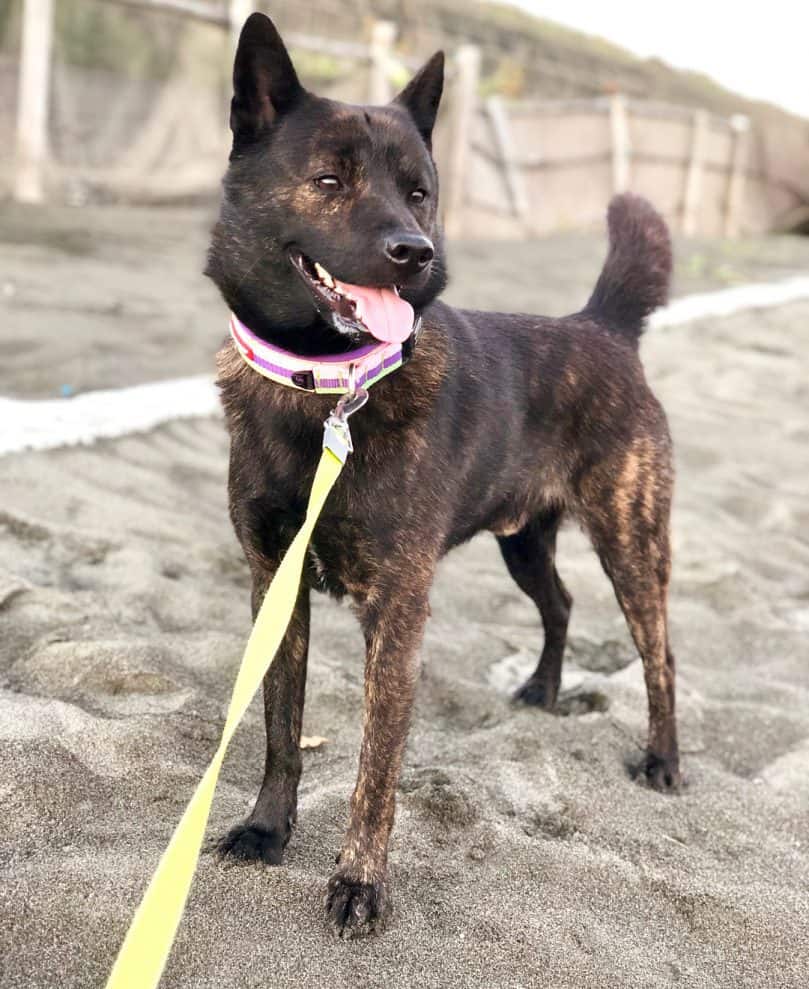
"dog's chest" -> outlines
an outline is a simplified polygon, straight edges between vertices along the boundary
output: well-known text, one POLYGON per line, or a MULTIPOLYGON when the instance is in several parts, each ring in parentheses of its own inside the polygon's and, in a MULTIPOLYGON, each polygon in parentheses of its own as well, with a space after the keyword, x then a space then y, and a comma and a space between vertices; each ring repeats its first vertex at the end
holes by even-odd
POLYGON ((365 599, 375 580, 382 564, 381 551, 372 533, 365 527, 350 519, 332 517, 323 521, 317 528, 310 543, 307 559, 307 574, 311 587, 341 597, 348 594, 357 600, 365 599))

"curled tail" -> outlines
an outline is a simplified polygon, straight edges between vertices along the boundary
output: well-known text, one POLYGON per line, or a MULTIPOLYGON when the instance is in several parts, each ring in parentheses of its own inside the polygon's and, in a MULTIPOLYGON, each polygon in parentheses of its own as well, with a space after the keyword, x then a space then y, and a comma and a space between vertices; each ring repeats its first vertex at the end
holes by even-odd
POLYGON ((609 251, 601 273, 585 310, 587 314, 636 343, 644 329, 644 320, 667 301, 672 265, 671 241, 665 221, 646 199, 625 192, 611 199, 608 210, 609 251))

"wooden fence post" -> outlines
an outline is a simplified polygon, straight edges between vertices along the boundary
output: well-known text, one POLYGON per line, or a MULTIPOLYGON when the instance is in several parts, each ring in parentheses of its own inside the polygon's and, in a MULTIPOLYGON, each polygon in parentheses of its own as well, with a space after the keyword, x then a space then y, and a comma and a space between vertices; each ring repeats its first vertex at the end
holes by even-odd
POLYGON ((529 215, 529 203, 523 180, 523 174, 516 162, 516 151, 512 137, 509 118, 503 100, 498 96, 491 96, 486 100, 485 107, 492 126, 495 147, 503 170, 513 214, 521 221, 526 221, 529 215))
POLYGON ((609 107, 612 156, 612 174, 613 194, 618 194, 627 190, 629 182, 629 158, 630 154, 627 101, 623 94, 616 93, 611 96, 609 107))
POLYGON ((682 216, 682 231, 687 236, 694 236, 697 231, 697 221, 701 195, 704 150, 708 127, 708 115, 705 110, 697 109, 694 113, 690 156, 685 181, 682 216))
POLYGON ((376 105, 388 103, 393 96, 389 75, 392 62, 392 53, 397 31, 396 23, 388 21, 375 21, 372 28, 370 46, 369 103, 376 105))
POLYGON ((450 117, 450 138, 447 173, 447 191, 445 195, 444 224, 448 237, 459 236, 463 229, 463 209, 467 170, 474 117, 477 107, 477 93, 480 71, 480 49, 472 45, 466 45, 459 48, 455 56, 455 78, 451 96, 450 117))
POLYGON ((14 188, 13 193, 16 201, 26 203, 41 203, 45 197, 45 171, 47 167, 52 35, 53 31, 53 0, 24 0, 19 72, 16 136, 16 154, 14 188))
POLYGON ((748 117, 740 114, 733 116, 730 120, 733 136, 731 159, 724 223, 724 236, 733 237, 738 234, 740 219, 740 214, 743 198, 749 127, 750 122, 748 117))

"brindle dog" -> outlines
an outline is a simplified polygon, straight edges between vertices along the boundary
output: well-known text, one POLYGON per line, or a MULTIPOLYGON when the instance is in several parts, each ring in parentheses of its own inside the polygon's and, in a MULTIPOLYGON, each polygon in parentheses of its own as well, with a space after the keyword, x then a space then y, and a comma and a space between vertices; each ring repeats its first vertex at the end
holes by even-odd
MULTIPOLYGON (((315 531, 293 619, 264 686, 267 735, 266 772, 253 813, 219 842, 220 855, 279 864, 295 820, 312 588, 351 597, 366 640, 364 732, 347 833, 327 891, 326 914, 339 934, 361 933, 377 927, 386 910, 386 860, 397 786, 415 692, 430 588, 439 557, 483 529, 495 533, 510 574, 537 606, 546 632, 538 667, 517 694, 520 700, 552 711, 557 698, 571 599, 555 567, 555 541, 562 518, 570 515, 587 530, 610 580, 643 661, 650 714, 648 749, 639 776, 657 789, 674 790, 680 783, 675 722, 674 663, 667 635, 667 591, 670 569, 669 520, 673 476, 671 445, 664 412, 647 385, 637 351, 645 318, 666 299, 672 264, 666 224, 646 201, 628 194, 614 198, 609 209, 610 254, 585 309, 562 319, 457 310, 435 300, 445 285, 444 256, 437 215, 438 182, 429 144, 443 85, 443 56, 437 53, 388 107, 355 107, 318 97, 302 89, 278 32, 266 17, 254 13, 243 28, 235 63, 231 122, 233 147, 207 270, 235 314, 264 340, 303 355, 345 352, 368 340, 362 322, 332 319, 315 282, 314 261, 347 283, 396 288, 424 321, 411 361, 371 389, 369 402, 351 421, 355 448, 315 531)), ((229 341, 218 354, 219 380, 232 443, 229 490, 231 518, 252 572, 254 615, 302 516, 320 453, 324 420, 335 401, 268 381, 251 369, 229 341)))

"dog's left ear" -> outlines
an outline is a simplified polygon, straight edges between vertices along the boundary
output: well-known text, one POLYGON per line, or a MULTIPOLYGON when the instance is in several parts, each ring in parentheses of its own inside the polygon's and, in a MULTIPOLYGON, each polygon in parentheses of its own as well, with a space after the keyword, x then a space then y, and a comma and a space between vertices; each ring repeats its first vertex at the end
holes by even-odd
POLYGON ((407 109, 428 147, 431 147, 432 134, 443 89, 444 75, 444 52, 439 50, 430 59, 412 79, 401 93, 393 101, 407 109))

